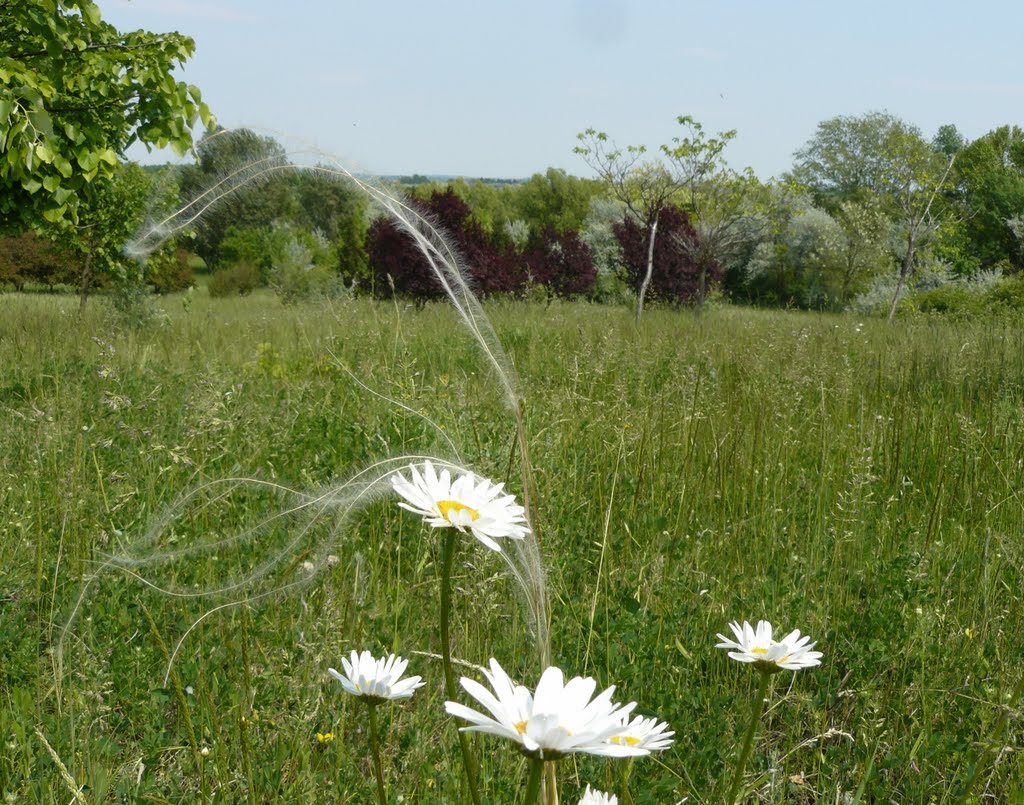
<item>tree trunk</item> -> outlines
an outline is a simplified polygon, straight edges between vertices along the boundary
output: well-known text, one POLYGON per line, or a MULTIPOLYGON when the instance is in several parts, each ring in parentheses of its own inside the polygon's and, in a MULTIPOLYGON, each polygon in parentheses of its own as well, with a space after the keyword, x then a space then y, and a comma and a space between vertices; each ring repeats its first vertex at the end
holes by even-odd
POLYGON ((656 233, 660 211, 656 214, 650 229, 648 256, 646 271, 645 276, 641 284, 638 295, 636 314, 636 324, 639 325, 641 319, 646 293, 652 277, 654 257, 654 249, 656 233))
POLYGON ((85 256, 80 279, 80 314, 84 311, 91 286, 92 280, 92 251, 90 247, 85 256))
POLYGON ((887 320, 891 321, 894 317, 895 311, 902 291, 909 276, 912 267, 914 252, 914 244, 913 237, 911 234, 908 238, 908 245, 906 254, 901 263, 900 273, 897 285, 888 315, 887 320))
POLYGON ((707 267, 706 262, 702 260, 699 267, 699 276, 698 297, 697 312, 698 316, 702 312, 706 294, 706 287, 707 267))

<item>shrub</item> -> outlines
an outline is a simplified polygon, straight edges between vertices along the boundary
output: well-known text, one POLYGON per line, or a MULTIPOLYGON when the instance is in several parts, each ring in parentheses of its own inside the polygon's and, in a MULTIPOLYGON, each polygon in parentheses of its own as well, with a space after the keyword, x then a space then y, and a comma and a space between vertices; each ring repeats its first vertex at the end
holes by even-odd
POLYGON ((9 285, 20 291, 27 283, 36 283, 52 287, 59 284, 75 284, 78 274, 77 270, 70 255, 65 251, 60 249, 52 242, 30 232, 26 232, 13 236, 0 238, 0 287, 9 285))
POLYGON ((194 285, 194 276, 190 261, 190 253, 184 249, 179 247, 172 250, 166 250, 162 249, 148 259, 146 269, 146 280, 156 294, 166 294, 186 290, 194 285))
POLYGON ((1024 311, 1024 275, 1019 274, 1014 276, 1002 279, 998 284, 986 293, 985 297, 986 301, 991 307, 1008 311, 1024 311))
POLYGON ((910 312, 932 313, 956 316, 968 316, 983 313, 986 307, 983 297, 965 283, 949 283, 924 290, 914 292, 901 301, 898 309, 901 313, 910 312))
MULTIPOLYGON (((526 273, 523 266, 510 256, 499 252, 491 243, 482 227, 473 219, 468 205, 450 187, 443 192, 434 191, 426 202, 410 202, 422 214, 438 226, 448 236, 460 255, 475 285, 474 291, 483 296, 498 293, 522 293, 526 283, 526 273)), ((432 270, 409 236, 387 219, 378 219, 370 226, 367 241, 375 293, 384 296, 394 293, 425 299, 441 297, 443 291, 432 270)))
POLYGON ((208 292, 211 297, 224 297, 232 295, 246 295, 250 293, 261 285, 260 273, 257 267, 248 261, 242 261, 230 267, 216 272, 212 275, 208 285, 208 292))
POLYGON ((524 256, 531 279, 559 297, 566 298, 593 293, 598 273, 589 248, 574 229, 560 233, 548 225, 539 236, 532 238, 524 256))
MULTIPOLYGON (((677 304, 696 299, 699 292, 700 268, 679 245, 679 239, 695 240, 698 236, 684 211, 676 207, 667 207, 660 213, 654 245, 654 267, 647 293, 647 299, 667 301, 677 304)), ((624 222, 615 226, 615 233, 621 245, 627 283, 634 292, 638 292, 646 273, 649 230, 628 217, 624 222)), ((720 278, 720 268, 716 265, 708 273, 707 282, 710 287, 720 278)))

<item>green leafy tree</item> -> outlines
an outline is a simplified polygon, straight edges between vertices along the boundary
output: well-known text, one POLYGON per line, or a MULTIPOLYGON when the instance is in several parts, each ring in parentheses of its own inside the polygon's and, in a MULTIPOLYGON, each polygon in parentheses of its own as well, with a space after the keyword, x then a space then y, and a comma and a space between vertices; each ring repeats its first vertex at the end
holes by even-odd
POLYGON ((301 213, 293 173, 284 148, 272 138, 260 135, 248 129, 231 130, 220 128, 205 134, 197 145, 198 162, 182 170, 180 181, 182 197, 194 219, 195 239, 193 244, 196 252, 214 270, 221 259, 221 244, 231 227, 254 230, 270 228, 277 222, 293 220, 301 213))
POLYGON ((627 217, 646 231, 647 247, 646 269, 637 289, 636 322, 640 323, 645 299, 653 275, 655 260, 655 247, 659 219, 663 211, 670 206, 679 192, 684 180, 670 171, 660 159, 645 159, 646 147, 633 145, 620 148, 603 132, 590 128, 576 135, 579 143, 573 150, 595 171, 614 197, 624 205, 627 217))
POLYGON ((1024 268, 1024 259, 1011 220, 1024 214, 1024 130, 1017 126, 1002 126, 965 146, 957 156, 955 184, 965 209, 963 230, 971 251, 977 258, 982 269, 1006 262, 1018 268, 1024 268))
POLYGON ((366 237, 369 226, 368 206, 365 195, 357 190, 352 184, 329 172, 314 169, 296 173, 294 178, 300 211, 298 222, 312 232, 318 232, 332 245, 337 257, 337 272, 347 281, 369 282, 369 276, 366 237))
POLYGON ((517 212, 516 217, 524 221, 533 231, 538 232, 551 226, 559 232, 581 229, 590 211, 590 200, 603 192, 602 183, 568 175, 565 171, 549 167, 544 174, 535 174, 523 184, 509 190, 517 212))
POLYGON ((142 283, 141 264, 124 254, 124 247, 143 222, 152 188, 152 181, 139 166, 133 163, 119 165, 112 178, 93 184, 78 204, 76 226, 64 226, 55 237, 69 253, 76 257, 79 270, 80 307, 84 308, 97 278, 123 283, 142 283))
POLYGON ((687 212, 697 237, 684 239, 678 244, 697 266, 699 274, 697 299, 698 309, 702 306, 707 294, 709 273, 742 250, 752 241, 760 241, 768 231, 770 223, 767 207, 773 198, 755 177, 751 169, 739 172, 728 166, 723 155, 725 148, 736 135, 735 130, 719 133, 718 137, 709 137, 704 133, 702 125, 689 116, 680 116, 676 121, 687 130, 685 136, 673 138, 672 144, 662 146, 663 153, 672 165, 680 186, 680 203, 687 212))
POLYGON ((144 31, 122 33, 103 20, 98 6, 90 0, 0 0, 0 228, 13 230, 59 223, 78 223, 80 206, 104 202, 89 199, 89 187, 112 180, 126 149, 136 141, 184 153, 192 144, 192 128, 199 122, 209 125, 211 116, 196 87, 172 79, 171 72, 193 54, 194 41, 178 33, 156 34, 144 31))
POLYGON ((894 316, 898 298, 911 276, 918 250, 940 227, 944 210, 934 205, 936 197, 950 186, 947 181, 954 157, 947 158, 924 139, 919 129, 886 112, 874 112, 857 117, 840 116, 822 122, 808 144, 796 153, 795 177, 809 187, 826 209, 835 210, 844 200, 865 201, 874 198, 881 204, 897 228, 897 252, 900 263, 896 289, 888 317, 894 316))

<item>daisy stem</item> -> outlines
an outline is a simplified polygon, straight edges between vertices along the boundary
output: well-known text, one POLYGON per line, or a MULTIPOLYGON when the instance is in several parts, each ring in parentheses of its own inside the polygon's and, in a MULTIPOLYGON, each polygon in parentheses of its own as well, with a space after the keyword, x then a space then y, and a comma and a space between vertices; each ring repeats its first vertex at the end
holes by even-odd
POLYGON ((634 801, 629 792, 629 780, 632 768, 633 762, 632 758, 627 758, 620 766, 621 770, 620 775, 620 786, 619 797, 621 805, 633 805, 634 801))
POLYGON ((762 714, 769 681, 770 674, 765 672, 759 672, 759 683, 755 699, 752 708, 751 718, 738 759, 733 782, 729 795, 726 801, 730 805, 734 805, 738 800, 744 772, 752 750, 755 733, 762 714))
POLYGON ((387 805, 386 791, 383 776, 379 747, 379 740, 375 704, 368 704, 368 716, 370 741, 377 786, 377 798, 380 805, 387 805))
POLYGON ((523 801, 524 805, 534 805, 538 802, 545 765, 543 760, 539 758, 530 758, 530 764, 529 775, 525 795, 523 801))
MULTIPOLYGON (((457 701, 457 694, 451 656, 451 639, 450 634, 452 570, 455 551, 459 534, 455 528, 447 529, 443 545, 440 613, 441 645, 446 694, 449 700, 457 701)), ((475 805, 481 805, 478 784, 477 766, 470 748, 468 736, 459 730, 458 735, 470 796, 475 805)))

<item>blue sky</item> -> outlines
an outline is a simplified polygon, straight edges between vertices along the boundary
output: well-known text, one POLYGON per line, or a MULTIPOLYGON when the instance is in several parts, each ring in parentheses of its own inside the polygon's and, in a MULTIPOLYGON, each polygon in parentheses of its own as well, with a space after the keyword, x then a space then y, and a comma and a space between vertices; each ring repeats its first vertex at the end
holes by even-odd
POLYGON ((1001 124, 1024 122, 1023 4, 1020 0, 961 2, 900 0, 835 3, 804 0, 690 0, 635 2, 616 0, 419 1, 262 0, 98 0, 106 19, 122 30, 180 31, 196 39, 197 51, 180 76, 199 86, 223 126, 250 126, 287 142, 306 141, 360 168, 380 173, 523 177, 553 166, 584 176, 589 170, 572 152, 576 133, 591 125, 621 142, 657 146, 677 134, 676 116, 691 114, 710 131, 739 130, 726 155, 735 167, 751 166, 763 179, 786 171, 819 122, 835 115, 887 110, 920 127, 929 138, 942 123, 954 123, 971 139, 1001 124))

